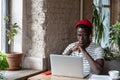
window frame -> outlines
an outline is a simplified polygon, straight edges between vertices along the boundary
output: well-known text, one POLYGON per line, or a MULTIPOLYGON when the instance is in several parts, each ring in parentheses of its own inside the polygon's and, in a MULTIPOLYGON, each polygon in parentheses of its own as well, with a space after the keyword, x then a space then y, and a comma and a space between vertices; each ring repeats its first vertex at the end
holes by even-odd
POLYGON ((8 0, 1 0, 1 2, 0 7, 1 5, 0 9, 1 7, 0 11, 1 9, 0 16, 1 19, 0 24, 1 27, 0 28, 0 49, 2 52, 6 52, 6 46, 7 48, 6 44, 7 46, 6 41, 6 24, 4 20, 4 19, 8 14, 8 0))

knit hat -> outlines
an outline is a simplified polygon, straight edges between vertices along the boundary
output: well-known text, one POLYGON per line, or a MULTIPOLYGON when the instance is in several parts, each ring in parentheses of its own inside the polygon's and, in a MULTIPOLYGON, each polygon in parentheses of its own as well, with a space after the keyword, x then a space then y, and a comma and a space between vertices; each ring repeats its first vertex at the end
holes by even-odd
POLYGON ((83 20, 81 20, 76 23, 75 28, 79 25, 83 24, 84 25, 85 25, 91 29, 92 31, 93 27, 92 24, 89 20, 85 19, 83 20))

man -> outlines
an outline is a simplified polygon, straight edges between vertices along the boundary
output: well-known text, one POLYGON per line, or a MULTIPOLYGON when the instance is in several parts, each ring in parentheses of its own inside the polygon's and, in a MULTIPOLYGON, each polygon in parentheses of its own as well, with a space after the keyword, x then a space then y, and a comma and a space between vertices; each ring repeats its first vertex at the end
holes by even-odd
POLYGON ((70 44, 70 46, 69 44, 65 50, 64 50, 63 54, 68 55, 74 56, 78 56, 83 57, 83 61, 84 73, 90 73, 91 69, 94 73, 99 74, 101 74, 103 69, 104 62, 103 57, 103 49, 99 46, 94 43, 90 42, 92 41, 92 31, 93 27, 90 21, 86 20, 81 20, 77 22, 75 26, 75 27, 77 31, 77 37, 78 41, 70 44))

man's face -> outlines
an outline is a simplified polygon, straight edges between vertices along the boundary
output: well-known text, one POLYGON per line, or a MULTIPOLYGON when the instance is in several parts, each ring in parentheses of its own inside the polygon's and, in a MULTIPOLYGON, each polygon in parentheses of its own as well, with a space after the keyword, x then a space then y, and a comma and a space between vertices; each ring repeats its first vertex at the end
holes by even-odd
POLYGON ((83 28, 77 28, 77 38, 79 42, 79 44, 80 46, 85 48, 89 46, 90 42, 90 40, 89 35, 88 35, 86 30, 83 28))

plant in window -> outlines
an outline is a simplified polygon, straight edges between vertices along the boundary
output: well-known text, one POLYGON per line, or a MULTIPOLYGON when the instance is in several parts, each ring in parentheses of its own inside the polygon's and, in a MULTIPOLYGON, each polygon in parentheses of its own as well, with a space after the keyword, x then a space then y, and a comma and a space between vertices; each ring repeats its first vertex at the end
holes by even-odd
POLYGON ((11 21, 9 17, 8 16, 3 19, 6 21, 7 26, 6 33, 6 34, 8 46, 7 51, 6 57, 7 55, 7 61, 9 65, 9 68, 6 69, 11 70, 17 70, 21 69, 21 65, 20 67, 22 56, 24 54, 21 53, 12 51, 13 45, 14 44, 12 44, 14 40, 14 36, 17 34, 19 26, 18 27, 17 23, 11 24, 10 21, 11 21))

